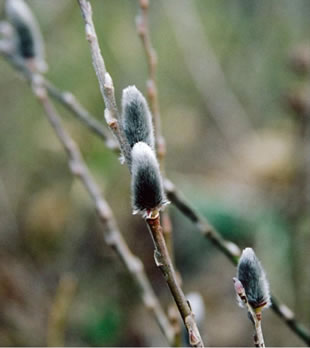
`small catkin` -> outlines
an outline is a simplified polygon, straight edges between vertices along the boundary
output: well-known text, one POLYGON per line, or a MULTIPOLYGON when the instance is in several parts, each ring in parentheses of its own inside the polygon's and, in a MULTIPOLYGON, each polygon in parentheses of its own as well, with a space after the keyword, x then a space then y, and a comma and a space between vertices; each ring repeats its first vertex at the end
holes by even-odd
POLYGON ((38 23, 31 10, 24 0, 6 0, 5 10, 7 19, 11 23, 15 30, 15 54, 19 57, 25 60, 32 59, 35 64, 35 68, 40 72, 44 72, 48 69, 45 60, 44 42, 43 40, 38 23))
POLYGON ((159 169, 159 166, 153 150, 145 142, 138 142, 133 146, 132 153, 132 181, 131 185, 132 193, 132 202, 134 214, 139 213, 146 217, 154 210, 159 210, 168 203, 164 192, 162 180, 159 169))
POLYGON ((128 142, 131 148, 138 142, 143 142, 145 143, 154 150, 154 132, 152 122, 152 117, 147 103, 144 97, 140 91, 134 86, 129 86, 123 90, 122 99, 122 126, 128 142))
POLYGON ((269 285, 264 271, 260 262, 257 258, 252 248, 247 248, 243 250, 237 268, 237 277, 243 286, 249 303, 253 308, 266 307, 270 306, 271 302, 270 300, 269 285))

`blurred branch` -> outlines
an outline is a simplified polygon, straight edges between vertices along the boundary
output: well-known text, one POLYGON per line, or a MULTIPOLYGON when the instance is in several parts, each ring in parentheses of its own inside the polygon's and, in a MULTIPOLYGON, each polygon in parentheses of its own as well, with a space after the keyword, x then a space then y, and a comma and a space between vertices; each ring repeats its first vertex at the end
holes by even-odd
POLYGON ((48 320, 47 337, 47 345, 51 347, 59 346, 60 347, 65 345, 65 327, 66 321, 73 298, 76 291, 77 285, 77 280, 71 275, 73 274, 65 273, 60 279, 58 287, 56 291, 55 297, 51 307, 48 320))
POLYGON ((201 17, 196 8, 197 2, 184 0, 180 0, 177 7, 178 11, 177 16, 174 2, 170 1, 162 1, 161 3, 164 7, 168 16, 177 41, 182 52, 185 62, 198 91, 202 95, 202 99, 213 120, 231 152, 238 157, 239 154, 235 151, 235 146, 242 134, 255 133, 249 117, 230 87, 216 55, 208 41, 204 31, 204 27, 201 20, 201 17))
POLYGON ((144 50, 148 67, 148 71, 147 92, 153 117, 155 129, 155 137, 156 141, 157 153, 159 160, 161 164, 166 153, 165 140, 162 134, 161 127, 160 109, 159 106, 157 86, 156 79, 157 57, 156 53, 152 45, 150 34, 148 13, 149 7, 149 0, 139 0, 139 6, 140 10, 138 15, 136 19, 136 23, 137 31, 141 39, 144 50))
MULTIPOLYGON (((107 129, 92 115, 82 106, 74 95, 70 92, 62 91, 52 84, 49 80, 42 76, 42 83, 50 96, 61 104, 69 111, 81 122, 91 131, 103 140, 108 148, 114 151, 118 151, 118 147, 116 143, 109 133, 107 129)), ((21 72, 28 82, 31 82, 33 75, 31 71, 26 65, 19 61, 14 58, 11 54, 8 46, 0 46, 0 54, 3 55, 14 68, 21 72)))
MULTIPOLYGON (((118 122, 119 118, 117 107, 115 102, 113 82, 111 76, 107 73, 102 55, 101 54, 97 36, 92 18, 92 11, 90 3, 86 0, 78 0, 83 18, 85 23, 85 27, 86 37, 89 43, 92 57, 93 66, 97 76, 100 88, 106 107, 106 120, 111 129, 115 132, 124 156, 130 169, 131 162, 130 149, 129 143, 125 139, 123 132, 118 122)), ((162 232, 162 228, 160 224, 159 213, 157 216, 146 220, 152 234, 155 247, 155 255, 159 256, 162 264, 160 265, 156 262, 163 272, 167 283, 175 300, 188 332, 190 342, 192 346, 203 347, 203 343, 192 312, 183 292, 178 283, 175 271, 170 258, 162 232)), ((155 256, 155 261, 159 260, 155 256)))

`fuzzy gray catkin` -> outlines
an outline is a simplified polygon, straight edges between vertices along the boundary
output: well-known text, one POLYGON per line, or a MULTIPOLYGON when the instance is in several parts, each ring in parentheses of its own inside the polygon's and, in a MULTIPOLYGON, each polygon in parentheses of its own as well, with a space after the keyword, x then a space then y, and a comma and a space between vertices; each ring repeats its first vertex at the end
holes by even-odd
POLYGON ((254 308, 264 307, 268 307, 271 303, 270 299, 269 286, 265 273, 260 262, 257 258, 252 248, 247 248, 243 250, 243 251, 238 263, 237 270, 237 277, 242 284, 244 288, 249 304, 254 308))
POLYGON ((6 0, 5 9, 6 16, 8 20, 12 25, 15 31, 14 39, 15 43, 15 50, 14 54, 20 59, 25 60, 32 60, 35 69, 40 72, 45 72, 47 69, 47 65, 45 61, 45 57, 44 42, 37 21, 28 5, 22 0, 6 0))
POLYGON ((153 150, 145 142, 138 142, 133 147, 131 155, 132 155, 132 179, 131 184, 133 212, 133 214, 140 213, 143 217, 147 217, 155 210, 159 210, 168 203, 164 191, 158 163, 153 150))
POLYGON ((152 117, 147 103, 144 97, 138 89, 134 86, 129 86, 123 90, 122 99, 122 126, 127 140, 131 148, 138 142, 143 142, 147 144, 150 148, 154 150, 154 134, 152 122, 152 117))

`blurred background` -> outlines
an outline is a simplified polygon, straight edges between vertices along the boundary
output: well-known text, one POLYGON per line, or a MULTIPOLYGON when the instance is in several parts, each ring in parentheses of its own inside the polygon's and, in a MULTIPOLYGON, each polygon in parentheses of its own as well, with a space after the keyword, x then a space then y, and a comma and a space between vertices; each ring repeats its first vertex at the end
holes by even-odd
MULTIPOLYGON (((310 4, 309 0, 233 0, 229 1, 207 0, 150 0, 150 23, 152 40, 158 56, 158 85, 163 131, 167 144, 166 173, 195 207, 216 226, 224 237, 235 242, 242 248, 253 246, 267 273, 273 293, 296 312, 297 318, 310 327, 310 252, 309 185, 310 47, 309 20, 310 4)), ((142 304, 136 285, 119 259, 103 242, 93 204, 81 185, 70 175, 64 153, 26 82, 2 58, 0 67, 0 346, 45 346, 47 342, 54 316, 65 313, 57 322, 55 342, 69 346, 165 346, 166 342, 152 317, 142 304)), ((252 346, 252 328, 245 311, 237 307, 232 281, 237 269, 172 206, 168 209, 172 219, 177 268, 182 275, 184 292, 199 291, 204 299, 207 311, 202 333, 209 346, 252 346)), ((85 106, 102 122, 104 107, 92 65, 79 8, 75 0, 28 0, 38 19, 45 39, 49 70, 46 76, 60 89, 72 91, 85 106)), ((152 242, 142 218, 131 215, 130 194, 130 179, 128 171, 97 137, 91 134, 64 109, 57 106, 67 128, 78 143, 85 158, 112 208, 124 237, 134 252, 142 259, 155 290, 165 307, 171 302, 171 296, 161 274, 154 265, 152 242)), ((138 12, 138 2, 131 0, 93 0, 94 20, 106 66, 114 81, 118 102, 123 88, 134 83, 141 91, 146 92, 147 67, 143 49, 135 28, 135 18, 138 12)), ((270 309, 263 313, 263 326, 266 344, 270 346, 300 346, 304 345, 270 309)), ((4 0, 0 0, 0 12, 3 20, 4 0)))

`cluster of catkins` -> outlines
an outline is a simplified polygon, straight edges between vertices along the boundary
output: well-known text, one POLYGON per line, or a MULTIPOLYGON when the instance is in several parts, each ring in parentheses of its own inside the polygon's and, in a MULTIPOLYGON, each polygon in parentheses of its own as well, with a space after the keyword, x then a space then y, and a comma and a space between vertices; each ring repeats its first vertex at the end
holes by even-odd
POLYGON ((165 195, 162 178, 160 172, 159 166, 155 152, 155 146, 154 133, 151 114, 149 108, 145 99, 139 90, 134 86, 130 86, 123 90, 122 101, 122 105, 121 128, 130 147, 130 154, 127 160, 131 173, 131 183, 133 214, 139 213, 145 218, 155 217, 158 213, 168 202, 165 195))

